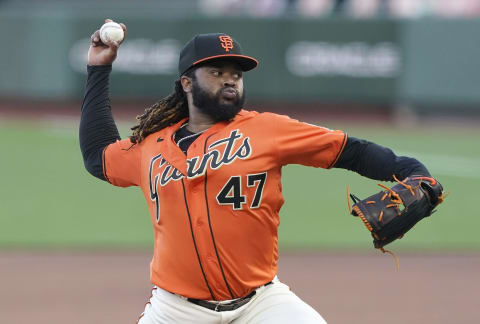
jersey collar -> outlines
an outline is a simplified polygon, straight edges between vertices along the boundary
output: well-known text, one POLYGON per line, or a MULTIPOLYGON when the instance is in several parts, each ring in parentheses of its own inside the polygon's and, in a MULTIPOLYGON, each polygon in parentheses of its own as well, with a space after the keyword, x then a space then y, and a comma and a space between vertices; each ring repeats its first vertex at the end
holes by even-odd
MULTIPOLYGON (((175 133, 189 118, 184 118, 175 124, 164 129, 165 132, 162 132, 161 137, 164 139, 158 143, 160 151, 164 159, 174 167, 181 173, 186 177, 187 171, 187 165, 186 161, 187 157, 175 143, 173 137, 175 133)), ((201 134, 195 141, 197 143, 202 143, 201 148, 200 154, 204 154, 203 149, 205 141, 212 135, 219 131, 221 129, 229 125, 232 122, 218 122, 208 129, 201 134)), ((239 117, 238 113, 233 122, 239 117)))

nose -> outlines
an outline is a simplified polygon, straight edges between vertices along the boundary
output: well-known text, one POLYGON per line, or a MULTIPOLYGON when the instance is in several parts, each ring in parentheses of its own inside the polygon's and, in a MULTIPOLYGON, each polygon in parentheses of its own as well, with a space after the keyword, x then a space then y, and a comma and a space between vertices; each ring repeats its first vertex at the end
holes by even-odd
POLYGON ((234 75, 226 74, 224 76, 223 83, 224 87, 236 87, 237 82, 233 76, 234 75))

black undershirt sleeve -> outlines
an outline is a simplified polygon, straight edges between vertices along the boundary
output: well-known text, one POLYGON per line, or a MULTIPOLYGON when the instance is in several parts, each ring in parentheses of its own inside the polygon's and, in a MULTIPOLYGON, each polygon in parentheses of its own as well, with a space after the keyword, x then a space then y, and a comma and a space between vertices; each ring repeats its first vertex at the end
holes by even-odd
POLYGON ((106 180, 103 174, 102 161, 102 157, 103 149, 108 145, 120 139, 120 136, 112 115, 109 96, 109 76, 112 68, 110 64, 102 66, 87 66, 88 75, 85 93, 81 111, 81 116, 79 130, 79 137, 80 145, 85 167, 89 173, 102 180, 106 180))
POLYGON ((343 150, 339 158, 334 167, 339 168, 347 169, 369 178, 382 181, 393 181, 393 174, 400 180, 412 175, 419 175, 430 176, 430 174, 425 166, 420 162, 414 158, 402 156, 396 156, 393 151, 387 148, 371 142, 353 137, 349 137, 343 150))

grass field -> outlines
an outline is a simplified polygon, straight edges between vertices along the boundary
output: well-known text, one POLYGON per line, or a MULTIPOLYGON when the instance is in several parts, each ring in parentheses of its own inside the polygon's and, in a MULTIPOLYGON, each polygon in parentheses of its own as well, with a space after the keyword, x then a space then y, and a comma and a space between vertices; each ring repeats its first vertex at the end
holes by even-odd
MULTIPOLYGON (((148 214, 141 191, 136 188, 120 189, 91 177, 84 169, 78 143, 77 122, 71 121, 42 124, 0 120, 0 141, 3 153, 0 162, 2 173, 0 191, 0 248, 6 249, 11 248, 151 248, 152 231, 148 214)), ((410 250, 480 250, 480 238, 478 231, 480 220, 473 206, 477 198, 476 187, 480 179, 480 150, 478 146, 479 130, 439 127, 431 128, 427 131, 373 128, 366 126, 346 126, 336 121, 334 126, 345 130, 353 136, 365 138, 390 147, 397 152, 411 155, 420 159, 451 193, 447 200, 432 217, 421 222, 401 240, 392 244, 392 248, 410 250)), ((284 168, 283 188, 286 201, 281 213, 280 248, 337 249, 372 249, 371 239, 360 221, 348 215, 345 189, 347 184, 358 197, 364 197, 377 191, 376 182, 344 170, 325 170, 294 166, 284 168)), ((121 127, 122 135, 128 134, 127 127, 121 127)))

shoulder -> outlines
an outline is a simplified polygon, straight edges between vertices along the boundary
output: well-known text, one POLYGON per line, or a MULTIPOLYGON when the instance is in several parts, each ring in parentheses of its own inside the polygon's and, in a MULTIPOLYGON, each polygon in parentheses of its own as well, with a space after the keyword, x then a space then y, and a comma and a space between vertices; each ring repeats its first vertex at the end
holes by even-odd
POLYGON ((164 139, 168 138, 168 127, 158 131, 150 134, 146 137, 139 143, 135 143, 135 144, 131 142, 130 138, 126 138, 122 140, 117 142, 121 143, 122 149, 127 149, 133 151, 148 151, 153 147, 158 145, 158 143, 163 142, 164 139))
POLYGON ((260 133, 277 132, 282 132, 288 129, 293 128, 295 129, 302 125, 305 126, 310 124, 301 122, 288 116, 270 112, 260 112, 254 111, 242 110, 236 117, 230 127, 237 127, 241 125, 253 127, 260 133))
POLYGON ((259 112, 253 110, 249 110, 243 109, 235 116, 234 121, 241 120, 250 119, 255 117, 260 114, 259 113, 259 112))
POLYGON ((247 120, 252 119, 256 121, 264 121, 285 120, 291 120, 291 118, 290 117, 286 115, 282 115, 270 112, 260 112, 252 110, 248 110, 242 109, 238 114, 235 119, 235 121, 247 120))
POLYGON ((167 136, 167 127, 159 131, 149 134, 140 144, 140 145, 144 144, 145 145, 150 145, 151 143, 160 142, 164 140, 167 136))
POLYGON ((149 145, 161 142, 167 138, 173 136, 173 135, 187 119, 188 118, 185 118, 172 125, 166 127, 158 131, 148 135, 141 144, 145 143, 145 145, 149 145))

